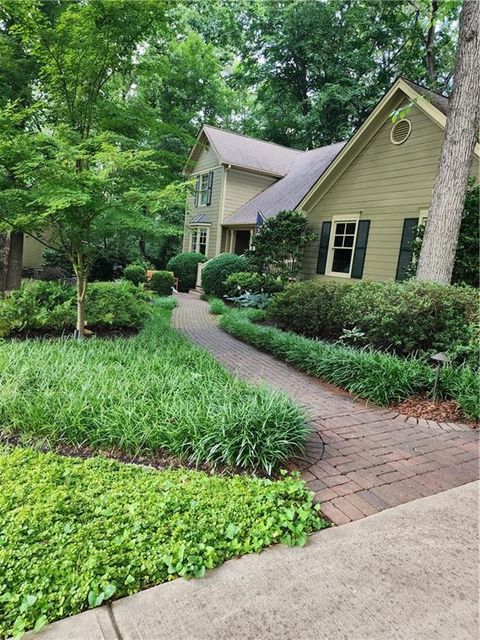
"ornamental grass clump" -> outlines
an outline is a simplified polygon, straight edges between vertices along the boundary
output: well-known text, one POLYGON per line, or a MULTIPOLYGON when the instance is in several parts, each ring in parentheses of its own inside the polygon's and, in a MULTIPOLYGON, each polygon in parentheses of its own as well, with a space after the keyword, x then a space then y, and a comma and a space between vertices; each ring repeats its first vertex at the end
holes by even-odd
POLYGON ((0 448, 0 565, 0 638, 19 636, 28 629, 39 629, 49 622, 69 616, 177 577, 201 577, 208 570, 231 558, 259 551, 272 544, 304 545, 308 534, 327 525, 312 506, 312 495, 298 477, 286 477, 278 481, 241 476, 222 477, 185 469, 161 471, 100 458, 81 460, 30 450, 0 448))
POLYGON ((170 314, 163 301, 154 307, 154 316, 137 337, 109 341, 96 339, 83 343, 65 339, 54 341, 26 341, 0 345, 0 423, 4 431, 20 435, 24 440, 41 438, 52 444, 88 445, 98 449, 116 448, 129 453, 153 454, 160 449, 183 460, 214 465, 225 465, 268 473, 301 451, 309 430, 304 412, 287 395, 233 378, 209 353, 192 344, 169 325, 170 314))
MULTIPOLYGON (((413 396, 432 392, 435 375, 435 370, 418 357, 403 358, 368 348, 360 349, 311 339, 271 327, 253 324, 266 316, 238 311, 231 311, 221 317, 220 326, 230 334, 255 346, 308 373, 340 387, 363 399, 382 405, 389 405, 413 396)), ((440 373, 439 396, 456 401, 467 418, 478 419, 480 415, 480 383, 479 376, 469 367, 465 365, 456 368, 449 366, 443 367, 440 373)))

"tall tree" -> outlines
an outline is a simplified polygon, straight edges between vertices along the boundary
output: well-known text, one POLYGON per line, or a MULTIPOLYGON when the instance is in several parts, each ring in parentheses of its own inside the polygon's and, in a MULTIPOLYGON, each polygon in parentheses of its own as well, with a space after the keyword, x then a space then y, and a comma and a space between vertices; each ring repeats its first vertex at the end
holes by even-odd
POLYGON ((480 13, 480 4, 475 0, 464 0, 460 20, 460 31, 452 94, 436 180, 434 184, 431 203, 418 264, 417 279, 449 284, 452 278, 455 256, 473 153, 477 135, 480 112, 480 67, 478 63, 480 55, 479 29, 480 13))
MULTIPOLYGON (((27 151, 13 166, 13 181, 5 181, 0 196, 0 207, 15 230, 47 230, 70 259, 77 278, 77 330, 80 337, 84 334, 85 295, 91 265, 101 245, 101 240, 116 228, 133 228, 145 226, 144 214, 148 213, 149 194, 153 188, 155 175, 161 175, 161 167, 155 160, 155 152, 144 148, 136 141, 102 126, 111 98, 108 88, 115 75, 127 74, 133 65, 138 49, 154 30, 158 34, 165 26, 165 1, 155 0, 133 3, 126 0, 91 0, 85 3, 60 1, 55 4, 55 12, 41 12, 42 3, 37 0, 5 1, 2 8, 25 50, 33 57, 38 68, 37 104, 30 110, 13 109, 9 104, 2 112, 2 140, 7 140, 12 154, 22 149, 27 151), (22 130, 15 126, 20 116, 28 123, 22 130), (40 131, 33 126, 40 121, 40 131)), ((11 169, 3 166, 4 175, 11 169)))
POLYGON ((244 24, 244 41, 239 67, 233 78, 253 88, 257 95, 248 131, 279 143, 304 148, 309 148, 345 139, 359 125, 398 75, 405 75, 419 82, 430 84, 428 68, 435 77, 434 85, 442 88, 450 81, 453 62, 456 22, 459 2, 440 2, 436 9, 428 0, 400 0, 396 2, 368 2, 361 0, 330 0, 324 3, 313 0, 283 0, 273 3, 259 0, 246 14, 238 13, 244 24))

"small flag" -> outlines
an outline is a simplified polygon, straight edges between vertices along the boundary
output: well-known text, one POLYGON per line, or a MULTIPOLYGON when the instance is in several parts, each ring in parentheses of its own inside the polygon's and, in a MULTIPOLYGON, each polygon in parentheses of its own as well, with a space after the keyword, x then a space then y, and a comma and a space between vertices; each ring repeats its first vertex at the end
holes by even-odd
POLYGON ((260 228, 265 221, 265 218, 260 210, 257 212, 256 223, 256 228, 257 230, 260 229, 260 228))

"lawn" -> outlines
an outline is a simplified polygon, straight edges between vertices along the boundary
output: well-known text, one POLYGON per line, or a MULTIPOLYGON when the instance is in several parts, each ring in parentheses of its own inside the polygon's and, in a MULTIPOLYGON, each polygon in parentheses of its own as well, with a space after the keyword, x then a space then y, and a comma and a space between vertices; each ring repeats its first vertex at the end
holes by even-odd
MULTIPOLYGON (((162 450, 184 461, 235 466, 268 473, 301 451, 309 430, 304 413, 287 395, 235 379, 207 352, 195 346, 170 326, 170 311, 162 300, 155 305, 153 314, 137 337, 127 339, 75 341, 70 339, 0 342, 0 423, 5 434, 18 436, 24 444, 41 439, 51 447, 59 444, 84 445, 98 449, 115 449, 130 453, 148 455, 162 450)), ((166 304, 171 307, 172 299, 166 299, 166 304)))
POLYGON ((327 526, 312 507, 312 495, 298 478, 288 477, 278 481, 242 476, 223 477, 185 469, 160 471, 96 457, 84 461, 32 450, 16 448, 0 450, 0 572, 0 637, 12 635, 99 605, 113 597, 120 597, 179 576, 198 577, 229 558, 257 551, 279 542, 302 546, 308 533, 327 526))

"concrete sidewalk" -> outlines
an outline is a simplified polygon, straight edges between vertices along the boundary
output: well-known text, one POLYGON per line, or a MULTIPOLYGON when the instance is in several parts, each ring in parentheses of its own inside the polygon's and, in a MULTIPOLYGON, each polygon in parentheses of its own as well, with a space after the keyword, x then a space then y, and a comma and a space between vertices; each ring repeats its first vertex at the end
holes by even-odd
POLYGON ((200 580, 178 580, 152 588, 95 610, 52 624, 39 634, 25 636, 39 640, 377 640, 470 640, 478 637, 479 578, 478 574, 479 524, 478 507, 479 483, 475 482, 390 509, 361 520, 314 534, 304 549, 277 546, 260 554, 229 561, 200 580))

